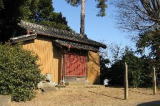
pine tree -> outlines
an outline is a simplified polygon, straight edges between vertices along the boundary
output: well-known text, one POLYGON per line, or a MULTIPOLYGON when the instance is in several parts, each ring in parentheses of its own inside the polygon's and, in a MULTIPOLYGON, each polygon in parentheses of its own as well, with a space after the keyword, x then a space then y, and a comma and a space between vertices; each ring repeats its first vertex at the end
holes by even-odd
POLYGON ((0 0, 0 9, 1 11, 4 7, 3 0, 0 0))
MULTIPOLYGON (((81 5, 81 14, 80 29, 80 34, 84 36, 85 34, 85 14, 86 0, 66 0, 67 2, 73 6, 76 6, 81 5)), ((107 1, 105 0, 95 0, 98 1, 97 8, 100 8, 100 10, 98 14, 96 15, 99 16, 105 16, 105 9, 107 6, 105 2, 107 1)))
POLYGON ((17 25, 17 23, 21 20, 23 20, 36 23, 39 24, 47 25, 48 26, 58 28, 58 29, 71 30, 69 26, 67 24, 65 17, 63 17, 61 13, 58 13, 54 12, 54 9, 52 5, 52 0, 0 0, 0 41, 7 41, 10 37, 15 36, 17 36, 17 29, 19 29, 17 25))
POLYGON ((25 4, 26 0, 2 0, 1 2, 4 4, 3 7, 0 12, 0 41, 6 41, 12 34, 13 36, 14 30, 16 27, 17 22, 20 20, 23 15, 22 16, 23 12, 21 10, 22 6, 25 4))

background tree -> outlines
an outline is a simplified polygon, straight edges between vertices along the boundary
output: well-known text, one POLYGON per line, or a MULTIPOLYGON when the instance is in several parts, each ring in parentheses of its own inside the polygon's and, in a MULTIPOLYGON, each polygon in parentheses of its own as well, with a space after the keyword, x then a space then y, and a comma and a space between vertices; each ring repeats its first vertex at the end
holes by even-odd
POLYGON ((22 11, 20 11, 21 6, 25 4, 25 0, 1 0, 1 3, 3 3, 3 8, 1 8, 0 13, 0 39, 1 41, 6 40, 10 35, 11 37, 11 32, 14 32, 15 27, 16 29, 16 24, 20 18, 21 15, 22 17, 22 11))
MULTIPOLYGON (((85 14, 86 0, 66 0, 67 2, 73 6, 76 6, 81 5, 81 20, 80 23, 81 21, 80 26, 80 34, 85 35, 85 14)), ((97 8, 100 8, 100 10, 98 14, 96 15, 101 16, 105 16, 105 8, 107 7, 106 2, 106 0, 94 0, 98 2, 97 4, 97 8)))
POLYGON ((53 4, 52 1, 53 0, 32 0, 32 2, 28 4, 27 3, 25 7, 27 7, 28 5, 31 14, 26 14, 24 18, 25 19, 29 21, 35 22, 36 23, 45 25, 57 28, 60 29, 69 30, 71 29, 67 26, 67 22, 65 17, 63 17, 61 13, 52 12, 54 11, 54 9, 52 5, 53 4))
MULTIPOLYGON (((125 50, 124 48, 122 53, 121 51, 121 58, 116 58, 114 62, 114 63, 111 64, 110 68, 107 68, 107 67, 102 64, 101 67, 102 70, 101 71, 105 72, 105 78, 109 79, 110 80, 109 84, 113 86, 123 86, 124 82, 124 73, 125 67, 124 63, 127 62, 128 66, 129 80, 129 86, 136 87, 150 87, 152 84, 152 79, 151 75, 152 71, 152 66, 151 61, 153 61, 149 58, 144 56, 142 57, 140 57, 136 56, 134 51, 133 50, 126 47, 125 50), (103 68, 104 66, 105 68, 103 68), (102 66, 103 65, 103 67, 102 66)), ((113 51, 119 51, 119 49, 117 49, 113 51)), ((102 60, 104 59, 100 59, 102 60)), ((104 61, 100 62, 102 63, 102 62, 104 61)), ((114 59, 114 56, 113 57, 114 59)))
POLYGON ((67 24, 65 17, 63 17, 61 13, 57 13, 53 12, 54 10, 53 6, 52 5, 52 0, 0 0, 0 39, 1 41, 5 41, 12 36, 16 36, 16 29, 19 29, 17 25, 17 24, 21 19, 24 20, 32 22, 49 26, 61 29, 67 30, 71 30, 67 24), (1 5, 2 3, 2 7, 1 5))
POLYGON ((142 33, 139 35, 139 39, 138 39, 136 44, 137 48, 137 51, 143 55, 145 55, 145 50, 146 48, 150 50, 149 54, 150 55, 146 56, 152 60, 151 63, 152 65, 156 67, 157 74, 158 73, 160 73, 160 34, 158 30, 156 31, 149 31, 142 33))
POLYGON ((4 8, 3 0, 0 0, 0 10, 4 8))
POLYGON ((108 58, 104 57, 101 55, 100 58, 100 82, 102 85, 104 80, 108 74, 109 68, 107 66, 110 62, 110 60, 108 58))
POLYGON ((138 31, 140 32, 148 30, 157 28, 157 24, 159 24, 160 20, 160 1, 158 0, 117 0, 114 3, 117 8, 117 11, 119 12, 116 12, 118 20, 118 24, 119 24, 121 28, 126 29, 130 31, 138 31))
POLYGON ((123 29, 130 31, 134 31, 136 32, 138 36, 135 36, 137 49, 138 49, 139 53, 143 53, 143 56, 147 48, 149 51, 149 53, 148 58, 153 59, 154 62, 152 62, 157 64, 154 64, 159 72, 160 72, 160 66, 159 64, 160 60, 159 55, 160 57, 160 42, 159 44, 160 38, 160 32, 159 34, 160 28, 160 1, 158 0, 120 0, 116 2, 115 3, 116 7, 118 7, 117 18, 118 16, 118 23, 121 27, 123 29))

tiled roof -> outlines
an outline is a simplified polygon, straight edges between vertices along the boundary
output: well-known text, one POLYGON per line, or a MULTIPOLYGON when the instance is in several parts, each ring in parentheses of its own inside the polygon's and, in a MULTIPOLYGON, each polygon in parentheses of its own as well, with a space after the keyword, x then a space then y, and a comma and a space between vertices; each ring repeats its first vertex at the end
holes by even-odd
POLYGON ((15 43, 26 41, 33 40, 31 39, 36 39, 37 35, 35 34, 28 35, 30 34, 26 35, 24 35, 17 37, 10 38, 10 42, 15 43))
POLYGON ((67 40, 69 43, 69 41, 75 43, 73 42, 78 43, 88 46, 92 46, 97 48, 98 47, 106 48, 106 45, 103 44, 87 38, 88 37, 83 37, 79 34, 77 33, 64 30, 61 30, 45 26, 32 23, 24 21, 21 21, 19 24, 19 26, 25 29, 34 31, 37 35, 42 35, 44 36, 51 37, 62 40, 67 40))
POLYGON ((79 43, 66 41, 64 40, 54 40, 54 42, 62 46, 69 48, 73 48, 81 50, 87 50, 94 51, 98 51, 99 49, 99 47, 96 47, 92 46, 79 43))

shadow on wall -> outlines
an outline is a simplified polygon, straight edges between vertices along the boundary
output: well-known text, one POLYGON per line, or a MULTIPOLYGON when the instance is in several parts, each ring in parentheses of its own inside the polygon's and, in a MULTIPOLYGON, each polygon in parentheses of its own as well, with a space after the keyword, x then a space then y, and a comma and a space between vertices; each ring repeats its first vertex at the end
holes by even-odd
POLYGON ((53 58, 58 60, 58 73, 57 71, 58 77, 58 84, 60 82, 61 78, 61 67, 62 69, 61 62, 62 60, 61 59, 62 53, 61 48, 60 48, 56 46, 55 47, 53 42, 52 44, 53 50, 53 58))
POLYGON ((97 63, 99 62, 95 60, 95 56, 94 58, 91 54, 89 54, 90 58, 90 62, 91 61, 95 64, 99 66, 100 64, 101 63, 97 63))
POLYGON ((97 76, 93 84, 96 85, 100 85, 101 84, 100 81, 100 76, 97 76))
POLYGON ((94 53, 90 52, 88 54, 88 59, 87 60, 89 63, 89 76, 92 84, 99 85, 100 83, 100 65, 99 60, 100 62, 99 58, 99 54, 98 53, 94 53))
POLYGON ((90 80, 88 80, 92 82, 88 82, 91 84, 98 85, 100 85, 100 76, 98 72, 95 70, 98 70, 94 67, 91 67, 90 72, 89 70, 89 75, 86 76, 88 76, 90 80))
POLYGON ((150 101, 152 102, 141 103, 143 104, 139 104, 136 106, 160 106, 160 101, 150 101))

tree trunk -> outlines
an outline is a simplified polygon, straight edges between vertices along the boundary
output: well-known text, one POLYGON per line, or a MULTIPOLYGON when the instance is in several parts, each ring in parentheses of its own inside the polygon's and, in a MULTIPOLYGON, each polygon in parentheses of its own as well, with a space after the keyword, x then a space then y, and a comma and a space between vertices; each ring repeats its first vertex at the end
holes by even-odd
POLYGON ((84 36, 85 32, 85 10, 86 0, 81 0, 81 21, 80 25, 81 23, 80 30, 80 34, 84 36))

